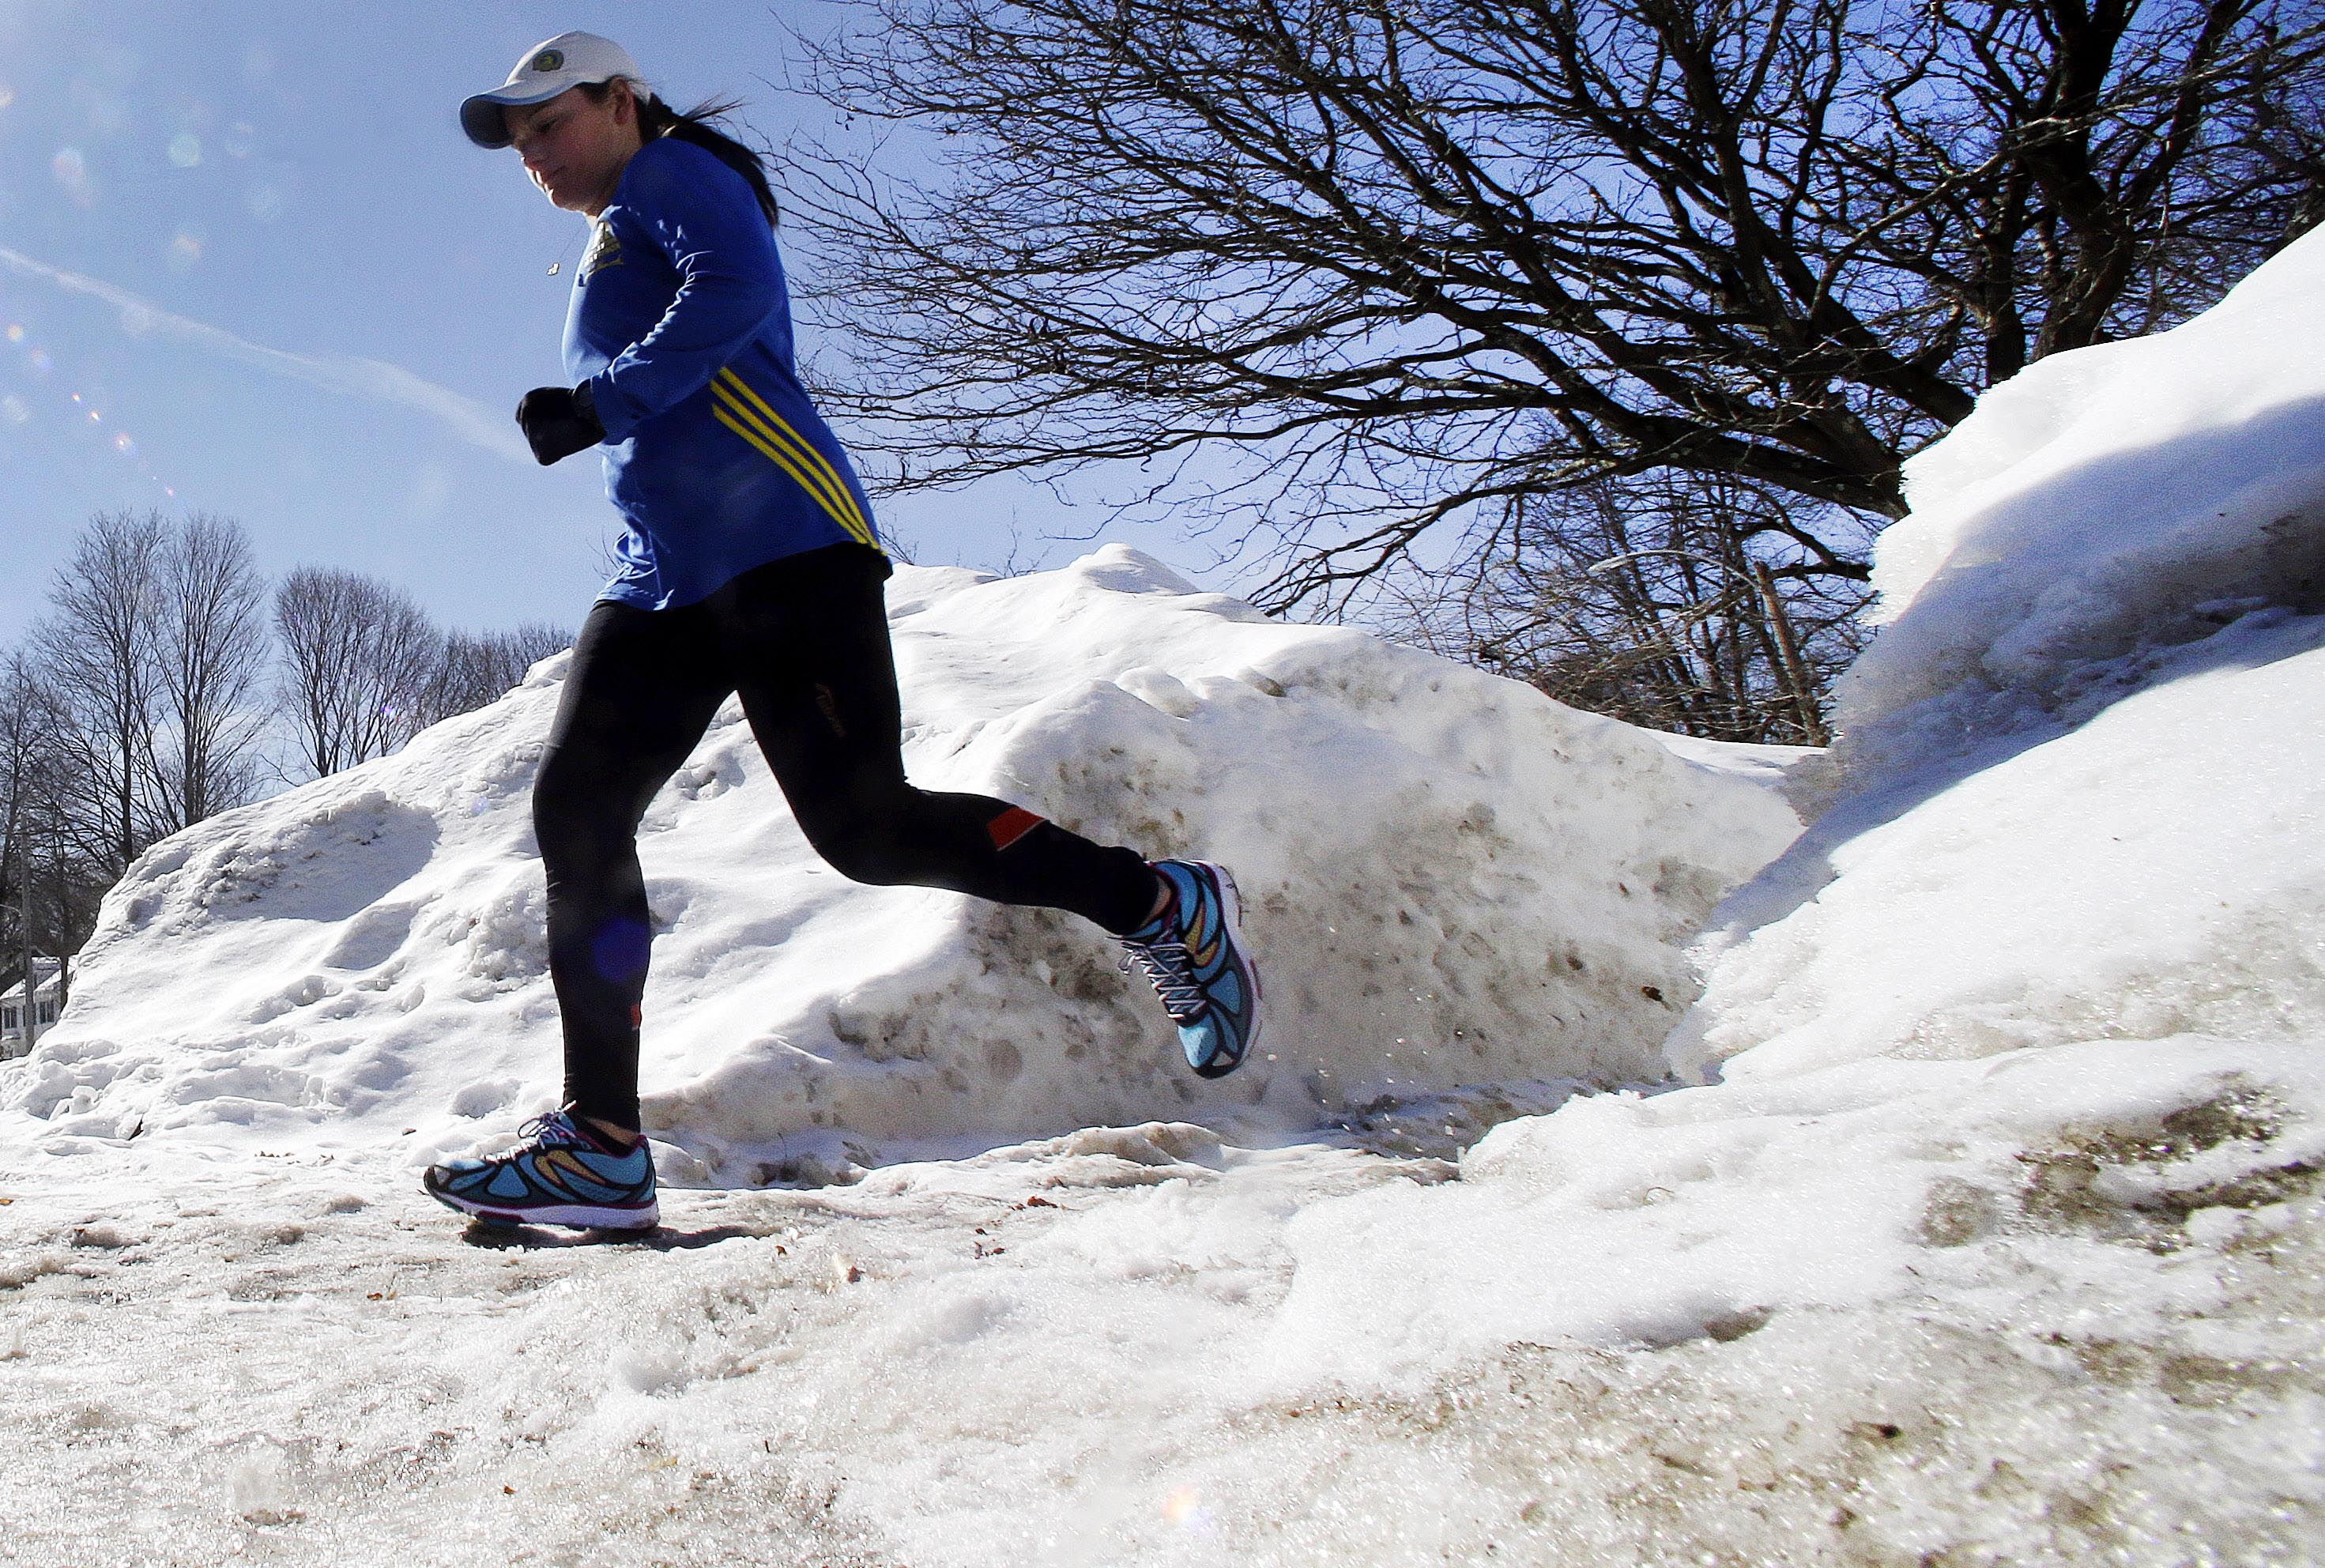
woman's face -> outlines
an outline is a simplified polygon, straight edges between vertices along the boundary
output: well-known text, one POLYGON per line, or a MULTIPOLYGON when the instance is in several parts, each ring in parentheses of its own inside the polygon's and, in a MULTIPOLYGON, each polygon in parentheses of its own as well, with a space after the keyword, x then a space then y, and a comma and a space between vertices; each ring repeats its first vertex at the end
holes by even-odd
POLYGON ((595 217, 608 203, 626 161, 641 146, 635 103, 627 83, 616 79, 598 103, 581 88, 574 88, 540 105, 504 107, 505 124, 530 176, 555 207, 595 217))

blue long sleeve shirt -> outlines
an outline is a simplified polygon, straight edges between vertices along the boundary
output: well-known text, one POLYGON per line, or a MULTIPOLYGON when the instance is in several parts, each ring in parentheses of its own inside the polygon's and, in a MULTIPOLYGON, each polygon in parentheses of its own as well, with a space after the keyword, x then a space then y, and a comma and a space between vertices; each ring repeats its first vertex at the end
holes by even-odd
POLYGON ((599 597, 654 610, 698 602, 745 571, 786 556, 848 541, 880 550, 869 503, 840 445, 813 408, 798 377, 787 291, 775 240, 746 181, 703 147, 664 136, 631 156, 575 276, 563 342, 569 377, 587 386, 604 430, 607 494, 628 525, 616 550, 621 565, 599 597))

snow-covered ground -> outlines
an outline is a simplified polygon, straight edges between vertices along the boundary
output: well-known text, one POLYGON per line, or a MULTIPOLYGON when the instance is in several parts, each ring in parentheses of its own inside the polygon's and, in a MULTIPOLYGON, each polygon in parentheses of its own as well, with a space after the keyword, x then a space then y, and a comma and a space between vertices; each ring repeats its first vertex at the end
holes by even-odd
POLYGON ((731 723, 653 808, 645 849, 658 920, 647 1110, 671 1176, 662 1232, 626 1243, 466 1230, 412 1192, 416 1163, 498 1137, 554 1093, 554 1054, 522 796, 558 671, 384 762, 199 829, 148 857, 114 897, 66 1025, 0 1081, 0 1554, 41 1562, 1021 1563, 2302 1563, 2325 1558, 2325 616, 2316 562, 2325 530, 2325 236, 2311 237, 2178 332, 2039 364, 1914 466, 1915 514, 1882 540, 1883 635, 1851 679, 1838 756, 1792 767, 1792 793, 1827 806, 1788 850, 1782 759, 1672 746, 1345 631, 1270 626, 1119 551, 1023 580, 904 574, 893 598, 919 778, 1003 792, 1105 837, 1235 863, 1270 970, 1270 1061, 1197 1086, 1089 932, 933 894, 856 889, 813 868, 731 723))

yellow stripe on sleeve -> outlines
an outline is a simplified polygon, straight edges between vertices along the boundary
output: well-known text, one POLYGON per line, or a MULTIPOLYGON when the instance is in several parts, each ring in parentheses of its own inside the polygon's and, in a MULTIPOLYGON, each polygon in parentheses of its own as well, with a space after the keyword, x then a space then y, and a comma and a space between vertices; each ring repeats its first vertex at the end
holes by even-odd
POLYGON ((714 413, 739 433, 749 432, 761 450, 779 462, 819 503, 853 533, 864 522, 848 492, 833 479, 823 467, 813 462, 811 453, 803 453, 795 436, 786 441, 786 431, 772 428, 723 385, 714 381, 711 389, 715 399, 714 413))
POLYGON ((797 482, 824 509, 853 541, 878 548, 863 524, 855 517, 852 507, 847 513, 833 506, 786 453, 728 412, 725 406, 714 406, 713 416, 773 461, 797 482))
POLYGON ((761 396, 729 368, 721 367, 714 379, 713 394, 727 393, 725 400, 739 414, 760 428, 762 433, 779 445, 786 447, 801 464, 824 479, 829 497, 852 515, 857 524, 869 533, 869 527, 846 483, 827 459, 783 419, 761 396), (734 394, 747 401, 747 407, 736 402, 734 394))

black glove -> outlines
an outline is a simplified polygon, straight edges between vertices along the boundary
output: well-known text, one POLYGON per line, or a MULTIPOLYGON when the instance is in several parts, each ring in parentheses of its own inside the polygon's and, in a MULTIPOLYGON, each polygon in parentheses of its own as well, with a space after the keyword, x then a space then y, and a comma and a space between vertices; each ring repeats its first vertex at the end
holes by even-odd
POLYGON ((602 441, 606 433, 597 418, 585 382, 581 387, 540 387, 528 392, 519 402, 514 414, 538 461, 545 467, 602 441))

